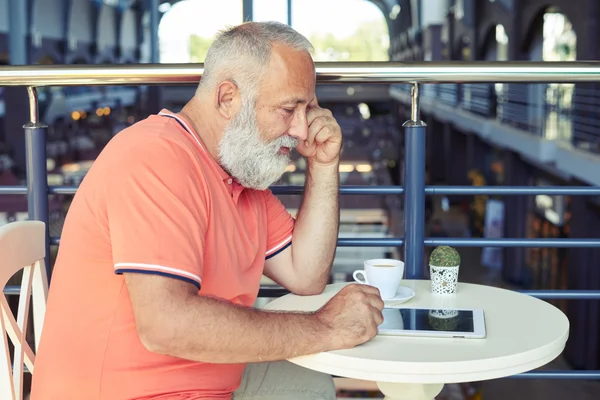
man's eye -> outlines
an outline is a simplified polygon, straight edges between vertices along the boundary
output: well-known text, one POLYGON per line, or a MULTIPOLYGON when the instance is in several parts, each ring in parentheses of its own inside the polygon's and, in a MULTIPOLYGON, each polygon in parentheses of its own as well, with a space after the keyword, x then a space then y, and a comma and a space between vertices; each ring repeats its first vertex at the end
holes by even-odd
POLYGON ((283 108, 284 111, 289 114, 293 114, 295 110, 296 109, 293 109, 283 108))

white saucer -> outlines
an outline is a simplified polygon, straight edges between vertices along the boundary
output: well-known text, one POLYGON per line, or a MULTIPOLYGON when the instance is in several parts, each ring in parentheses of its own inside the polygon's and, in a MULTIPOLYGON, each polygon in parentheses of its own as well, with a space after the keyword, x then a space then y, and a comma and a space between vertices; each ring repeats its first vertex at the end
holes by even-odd
POLYGON ((395 297, 388 299, 384 300, 385 305, 386 307, 395 306, 406 302, 411 299, 415 296, 415 291, 410 288, 401 286, 398 289, 395 297))

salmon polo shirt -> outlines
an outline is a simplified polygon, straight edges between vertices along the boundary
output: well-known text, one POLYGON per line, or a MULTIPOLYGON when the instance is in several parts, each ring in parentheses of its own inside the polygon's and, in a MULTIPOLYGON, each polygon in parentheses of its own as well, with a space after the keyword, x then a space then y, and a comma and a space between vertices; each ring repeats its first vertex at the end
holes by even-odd
POLYGON ((188 122, 180 116, 164 110, 158 115, 154 115, 126 129, 114 137, 101 153, 86 176, 74 198, 65 222, 50 289, 45 322, 33 377, 32 400, 226 399, 238 387, 245 364, 208 364, 152 353, 143 346, 138 336, 127 288, 122 274, 126 272, 155 274, 192 283, 199 288, 199 295, 218 297, 239 305, 252 306, 256 298, 265 260, 291 245, 294 221, 278 199, 268 190, 260 191, 243 188, 216 163, 188 122))

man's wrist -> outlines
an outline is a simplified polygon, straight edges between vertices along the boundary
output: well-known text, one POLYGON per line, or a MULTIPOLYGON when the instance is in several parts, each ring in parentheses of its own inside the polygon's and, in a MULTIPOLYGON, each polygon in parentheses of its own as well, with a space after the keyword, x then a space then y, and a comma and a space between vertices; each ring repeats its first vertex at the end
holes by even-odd
POLYGON ((339 347, 336 342, 337 340, 334 327, 331 322, 328 320, 327 316, 322 313, 320 309, 311 315, 311 316, 314 321, 319 337, 323 339, 322 343, 325 348, 323 351, 327 351, 339 349, 339 347))
POLYGON ((307 161, 308 168, 306 169, 309 171, 334 171, 338 172, 340 163, 340 160, 338 156, 336 159, 330 162, 326 163, 322 163, 315 161, 307 161))
MULTIPOLYGON (((339 159, 326 164, 315 162, 309 162, 306 172, 306 183, 307 187, 319 186, 322 190, 326 188, 337 191, 339 186, 339 159)), ((324 193, 329 193, 329 189, 320 194, 327 195, 324 193)))

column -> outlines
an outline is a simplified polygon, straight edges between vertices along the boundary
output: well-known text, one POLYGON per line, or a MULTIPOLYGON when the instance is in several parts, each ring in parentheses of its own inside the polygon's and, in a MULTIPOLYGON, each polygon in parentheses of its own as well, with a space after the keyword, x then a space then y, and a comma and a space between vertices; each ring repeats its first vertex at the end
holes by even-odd
MULTIPOLYGON (((159 12, 158 8, 159 4, 159 0, 149 0, 148 3, 150 15, 150 63, 156 64, 160 62, 159 41, 158 33, 159 17, 159 12)), ((158 113, 162 107, 162 101, 161 97, 162 89, 160 86, 153 86, 148 86, 148 100, 146 113, 158 113)))
POLYGON ((443 127, 444 157, 444 165, 445 169, 444 180, 444 185, 453 184, 451 171, 452 169, 452 139, 452 128, 449 122, 443 122, 443 127))
MULTIPOLYGON (((452 129, 452 149, 451 158, 453 179, 451 184, 458 185, 468 185, 470 182, 468 178, 469 162, 469 138, 473 134, 452 129)), ((461 203, 470 202, 473 197, 469 195, 458 195, 452 196, 453 200, 456 204, 461 203)))
POLYGON ((515 12, 513 13, 512 24, 509 22, 508 26, 505 26, 506 31, 509 38, 508 49, 508 60, 527 60, 527 52, 522 50, 522 45, 525 33, 523 28, 528 28, 523 26, 523 12, 516 12, 522 9, 524 0, 513 0, 514 4, 513 9, 515 12))
MULTIPOLYGON (((586 364, 586 367, 590 369, 596 370, 600 369, 600 340, 598 340, 600 337, 600 301, 591 301, 589 304, 588 314, 587 319, 590 324, 588 332, 589 336, 587 342, 590 355, 586 364)), ((600 289, 600 268, 590 268, 590 277, 589 282, 592 282, 590 289, 596 290, 600 289)), ((593 256, 589 265, 600 265, 600 249, 593 249, 593 256)), ((596 237, 599 235, 598 226, 594 226, 596 237)), ((598 212, 596 209, 596 223, 600 222, 598 216, 598 212)))
MULTIPOLYGON (((587 316, 588 318, 589 301, 569 301, 567 308, 567 316, 571 322, 570 331, 570 336, 565 349, 565 358, 572 364, 575 369, 580 369, 585 368, 585 360, 591 358, 592 353, 588 351, 585 339, 588 326, 587 316)), ((592 262, 591 257, 593 249, 581 248, 569 248, 567 256, 569 268, 568 273, 568 289, 587 289, 588 286, 586 273, 589 268, 589 262, 592 262)), ((589 237, 591 222, 589 212, 585 209, 588 207, 586 197, 574 196, 571 205, 570 238, 585 238, 589 237)))
MULTIPOLYGON (((449 172, 448 184, 455 185, 464 185, 468 183, 467 174, 467 156, 468 146, 467 138, 469 135, 452 127, 450 124, 447 124, 449 133, 447 138, 448 142, 446 144, 446 157, 447 168, 449 172)), ((464 198, 464 195, 456 195, 456 199, 464 198)))
POLYGON ((475 141, 477 138, 476 139, 475 135, 470 132, 467 133, 466 162, 466 170, 467 172, 475 167, 475 141))
MULTIPOLYGON (((522 238, 526 236, 527 230, 527 218, 528 212, 529 196, 504 196, 505 208, 505 237, 510 238, 522 238)), ((505 280, 512 283, 521 284, 526 281, 527 272, 525 262, 525 249, 509 247, 504 249, 504 258, 502 274, 505 280)), ((524 162, 519 155, 511 151, 506 151, 504 157, 505 179, 506 185, 515 186, 525 186, 531 184, 531 167, 524 162)))
POLYGON ((446 178, 445 151, 444 131, 441 123, 436 121, 432 116, 428 116, 426 122, 429 128, 428 131, 427 145, 429 146, 429 169, 431 181, 432 183, 445 184, 446 178))
MULTIPOLYGON (((577 60, 597 60, 600 56, 600 50, 598 47, 596 39, 600 33, 600 5, 598 1, 588 0, 583 7, 587 10, 585 20, 577 20, 571 21, 577 29, 577 44, 576 48, 577 56, 577 60)), ((588 129, 585 123, 581 123, 587 119, 598 119, 593 102, 589 97, 592 91, 597 91, 600 87, 599 82, 591 82, 589 83, 576 83, 573 98, 573 109, 571 112, 573 116, 572 127, 573 134, 577 131, 588 129)), ((573 138, 572 143, 577 146, 582 142, 587 142, 590 140, 583 135, 580 134, 573 138)))
MULTIPOLYGON (((585 30, 582 29, 581 33, 577 35, 577 58, 583 60, 596 60, 600 58, 600 50, 595 39, 600 33, 600 4, 595 0, 588 0, 585 6, 584 6, 587 11, 585 15, 585 21, 581 21, 581 22, 585 24, 585 30)), ((579 21, 572 21, 572 23, 579 22, 579 21)))
POLYGON ((245 22, 252 21, 253 19, 253 0, 243 0, 243 19, 245 22))
MULTIPOLYGON (((596 370, 600 368, 600 301, 588 301, 588 313, 586 317, 588 324, 586 343, 589 354, 584 368, 596 370)), ((600 264, 600 248, 594 248, 586 266, 588 270, 588 290, 600 290, 600 269, 596 267, 600 264)), ((600 217, 599 210, 589 204, 587 209, 594 214, 593 223, 591 227, 590 237, 600 237, 600 217)))
MULTIPOLYGON (((23 126, 29 119, 29 106, 26 88, 22 87, 6 87, 4 96, 6 108, 5 129, 6 134, 5 136, 6 142, 11 150, 11 156, 17 167, 19 177, 24 177, 25 161, 25 141, 23 131, 23 126)), ((9 61, 11 65, 24 65, 28 64, 28 54, 29 46, 27 34, 28 28, 27 19, 27 2, 22 0, 8 0, 9 24, 9 61)))
POLYGON ((159 0, 149 0, 150 24, 150 63, 159 63, 159 40, 158 36, 159 14, 159 0))
POLYGON ((473 168, 477 169, 483 173, 485 173, 486 169, 486 156, 491 150, 489 145, 488 145, 482 140, 478 137, 475 137, 474 150, 474 157, 473 164, 474 162, 473 168))
POLYGON ((27 60, 28 45, 27 40, 27 30, 28 26, 27 21, 27 2, 22 0, 8 0, 9 20, 9 49, 10 65, 27 65, 27 60))
MULTIPOLYGON (((598 301, 569 301, 567 305, 567 315, 571 323, 571 331, 569 340, 565 349, 565 358, 577 369, 600 369, 600 350, 598 344, 600 310, 598 301)), ((568 266, 568 288, 582 290, 596 290, 600 288, 600 274, 597 267, 600 262, 600 250, 592 248, 569 248, 567 254, 568 266)), ((600 32, 600 4, 594 0, 589 0, 580 6, 586 8, 586 16, 585 21, 571 21, 575 24, 580 24, 581 30, 577 36, 577 60, 591 60, 600 58, 600 50, 595 39, 600 32)), ((573 196, 570 208, 572 215, 570 226, 570 238, 591 238, 600 236, 599 228, 596 224, 600 223, 599 210, 589 202, 589 197, 573 196)), ((574 104, 580 103, 585 104, 590 102, 584 98, 587 91, 592 90, 597 90, 600 85, 596 82, 575 84, 574 104)), ((598 118, 597 113, 576 107, 573 113, 579 120, 583 118, 598 118)), ((574 121, 573 126, 574 130, 578 130, 580 122, 574 121)))

